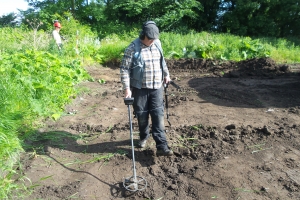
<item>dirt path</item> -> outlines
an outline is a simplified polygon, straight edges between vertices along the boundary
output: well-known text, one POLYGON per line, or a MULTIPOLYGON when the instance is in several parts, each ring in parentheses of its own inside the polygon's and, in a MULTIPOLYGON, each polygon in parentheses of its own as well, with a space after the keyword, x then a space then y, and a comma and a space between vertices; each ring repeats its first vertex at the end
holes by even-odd
MULTIPOLYGON (((45 127, 38 130, 34 141, 27 141, 31 148, 24 155, 24 173, 36 186, 33 193, 26 199, 82 199, 86 200, 131 199, 202 200, 213 199, 228 200, 257 199, 262 200, 286 199, 300 200, 300 75, 292 72, 289 66, 277 65, 270 59, 258 59, 238 63, 230 62, 190 60, 167 61, 173 79, 181 88, 168 87, 168 97, 170 126, 165 122, 169 144, 176 154, 171 157, 155 157, 155 143, 151 137, 145 149, 135 148, 137 175, 146 179, 148 185, 145 190, 136 192, 126 191, 123 186, 124 178, 133 176, 132 159, 127 108, 124 104, 119 77, 119 70, 116 65, 107 67, 91 67, 87 68, 96 81, 83 83, 79 86, 83 92, 66 109, 65 115, 57 122, 48 121, 45 127), (98 79, 106 79, 106 84, 99 84, 98 79)), ((133 122, 134 142, 138 141, 137 123, 135 118, 133 122)))

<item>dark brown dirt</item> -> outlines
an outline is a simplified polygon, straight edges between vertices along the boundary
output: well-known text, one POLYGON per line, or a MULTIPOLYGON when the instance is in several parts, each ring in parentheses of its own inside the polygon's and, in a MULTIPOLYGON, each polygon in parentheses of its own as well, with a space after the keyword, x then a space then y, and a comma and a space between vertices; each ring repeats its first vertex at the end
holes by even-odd
MULTIPOLYGON (((251 199, 264 200, 295 200, 300 198, 300 77, 297 71, 298 65, 278 65, 270 59, 257 59, 235 62, 193 59, 195 60, 184 60, 168 61, 171 77, 181 89, 177 89, 170 85, 167 89, 169 118, 171 127, 165 119, 166 131, 169 143, 176 155, 169 157, 155 157, 155 143, 151 137, 145 149, 134 148, 136 171, 137 175, 144 178, 148 184, 145 190, 134 192, 125 190, 123 184, 124 178, 133 176, 132 157, 127 107, 124 103, 119 76, 118 64, 108 64, 104 67, 86 67, 96 82, 85 82, 79 86, 83 92, 66 108, 64 117, 55 122, 48 120, 45 126, 37 131, 34 140, 28 141, 23 161, 24 175, 29 178, 35 187, 31 195, 24 199, 61 199, 106 200, 110 199, 197 200, 220 199, 247 200, 251 199), (107 83, 99 84, 98 79, 104 79, 107 83)), ((138 141, 137 119, 133 118, 134 143, 138 141)))

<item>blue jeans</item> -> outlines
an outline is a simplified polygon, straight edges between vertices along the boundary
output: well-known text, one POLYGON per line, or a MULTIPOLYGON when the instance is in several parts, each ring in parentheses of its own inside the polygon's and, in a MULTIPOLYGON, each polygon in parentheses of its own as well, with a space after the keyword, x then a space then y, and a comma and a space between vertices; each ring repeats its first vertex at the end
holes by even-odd
POLYGON ((142 89, 133 88, 133 93, 134 101, 133 106, 138 122, 140 134, 140 140, 148 139, 149 135, 149 115, 151 116, 152 126, 152 136, 156 143, 156 148, 162 150, 168 149, 166 137, 164 127, 164 111, 163 90, 163 86, 159 89, 146 89, 142 88, 142 89))

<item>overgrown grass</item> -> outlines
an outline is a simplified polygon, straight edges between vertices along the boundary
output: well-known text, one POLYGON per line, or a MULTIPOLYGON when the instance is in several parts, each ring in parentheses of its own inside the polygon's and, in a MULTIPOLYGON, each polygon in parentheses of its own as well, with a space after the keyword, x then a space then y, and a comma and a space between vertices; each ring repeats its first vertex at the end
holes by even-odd
POLYGON ((296 38, 279 38, 281 39, 273 38, 262 38, 262 40, 270 50, 270 57, 279 63, 299 63, 300 61, 299 53, 300 51, 300 40, 296 38))
POLYGON ((0 133, 0 199, 4 199, 8 198, 9 192, 12 188, 16 189, 19 187, 10 179, 16 172, 13 167, 19 158, 19 153, 23 151, 22 144, 22 136, 40 125, 39 120, 47 117, 51 117, 55 120, 59 118, 64 109, 64 105, 71 101, 71 97, 76 97, 76 92, 74 85, 89 78, 88 74, 81 66, 78 60, 59 59, 61 58, 47 52, 35 51, 27 51, 23 53, 8 54, 6 53, 0 53, 0 133))
POLYGON ((99 59, 98 60, 99 62, 103 64, 103 63, 110 62, 119 61, 121 58, 125 49, 131 41, 134 38, 128 37, 130 38, 123 38, 117 35, 112 35, 108 37, 107 37, 102 40, 101 41, 101 47, 98 51, 97 54, 99 59))
POLYGON ((29 95, 22 90, 23 86, 16 80, 11 78, 3 68, 3 64, 10 66, 3 58, 0 61, 0 117, 0 198, 3 199, 7 198, 11 191, 20 189, 20 185, 16 184, 12 181, 12 177, 17 173, 14 169, 14 165, 18 162, 20 152, 22 152, 22 147, 20 139, 18 137, 19 131, 25 131, 26 127, 21 128, 25 121, 28 112, 26 109, 28 105, 25 100, 29 95))
MULTIPOLYGON (((169 59, 190 58, 217 59, 239 61, 252 58, 263 57, 270 57, 278 63, 299 63, 300 40, 296 38, 257 38, 243 37, 226 34, 221 34, 204 32, 198 33, 192 32, 186 35, 173 33, 166 33, 162 32, 160 37, 163 46, 165 57, 169 59)), ((64 47, 63 56, 70 57, 76 57, 90 63, 105 63, 111 61, 121 61, 125 48, 139 35, 139 30, 134 29, 130 32, 117 35, 110 35, 100 40, 96 35, 85 28, 76 29, 79 25, 71 21, 70 27, 64 27, 65 30, 62 29, 62 34, 65 34, 67 39, 64 43, 64 47)), ((37 32, 34 37, 34 30, 30 30, 6 28, 0 29, 0 35, 4 35, 0 39, 1 44, 0 51, 11 53, 18 51, 24 51, 28 49, 33 49, 51 52, 52 53, 58 53, 51 36, 51 31, 45 32, 37 32), (11 43, 12 39, 16 42, 11 43)))
POLYGON ((183 57, 191 58, 220 59, 238 61, 252 58, 263 57, 269 57, 279 63, 299 63, 300 59, 299 55, 300 49, 300 40, 295 38, 284 39, 272 38, 259 38, 241 37, 228 34, 222 34, 202 32, 203 33, 192 33, 185 35, 169 33, 162 33, 161 38, 166 58, 185 58, 183 57))
POLYGON ((22 27, 18 28, 0 28, 0 41, 1 45, 0 50, 0 199, 8 199, 12 198, 12 190, 15 197, 23 194, 17 192, 19 188, 22 192, 24 188, 22 185, 14 183, 13 177, 19 176, 15 166, 17 164, 24 147, 22 144, 25 138, 31 139, 30 134, 33 130, 42 125, 41 120, 49 117, 55 120, 59 118, 66 104, 70 102, 77 92, 74 87, 77 83, 90 78, 86 71, 82 67, 82 61, 86 61, 93 60, 92 55, 93 57, 100 46, 100 42, 96 35, 89 30, 89 27, 81 26, 76 20, 70 19, 64 21, 64 28, 62 32, 67 39, 64 43, 64 50, 59 52, 53 41, 51 34, 52 30, 46 31, 38 31, 38 27, 41 22, 32 23, 32 29, 22 27))
MULTIPOLYGON (((264 57, 270 57, 278 63, 299 63, 300 59, 299 55, 300 49, 299 45, 300 41, 294 38, 288 39, 262 38, 241 37, 228 34, 220 34, 204 32, 196 33, 190 32, 192 33, 186 35, 171 33, 161 33, 160 38, 162 42, 165 57, 169 59, 192 58, 217 59, 239 61, 253 58, 264 57)), ((130 37, 121 40, 118 36, 108 40, 102 40, 101 47, 98 52, 101 56, 103 62, 114 60, 121 60, 124 50, 134 38, 132 32, 130 37)), ((137 38, 138 33, 137 31, 136 36, 137 38)))

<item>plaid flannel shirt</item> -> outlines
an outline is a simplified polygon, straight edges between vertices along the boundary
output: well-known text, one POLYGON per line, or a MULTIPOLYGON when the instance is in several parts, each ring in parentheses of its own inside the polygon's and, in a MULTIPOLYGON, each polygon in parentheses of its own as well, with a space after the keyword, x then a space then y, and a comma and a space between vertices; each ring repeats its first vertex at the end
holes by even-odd
MULTIPOLYGON (((149 47, 145 45, 141 42, 141 55, 145 63, 145 67, 142 82, 142 88, 155 89, 159 89, 162 85, 162 78, 170 75, 167 66, 163 71, 163 76, 162 74, 161 59, 161 55, 159 50, 155 44, 153 43, 149 47)), ((133 56, 135 52, 134 44, 132 42, 127 48, 124 53, 120 69, 121 78, 122 86, 123 84, 123 89, 130 88, 130 69, 132 66, 132 62, 133 56)))

